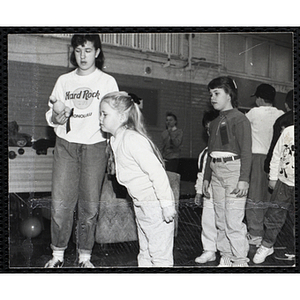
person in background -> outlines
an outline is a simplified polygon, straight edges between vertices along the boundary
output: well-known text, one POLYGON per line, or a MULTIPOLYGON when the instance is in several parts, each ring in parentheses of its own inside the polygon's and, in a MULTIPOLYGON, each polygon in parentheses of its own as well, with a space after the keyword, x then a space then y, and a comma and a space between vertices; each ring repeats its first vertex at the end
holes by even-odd
POLYGON ((132 97, 125 92, 108 93, 102 100, 100 106, 100 126, 102 131, 107 132, 111 134, 110 142, 115 158, 116 172, 116 176, 119 183, 127 188, 129 194, 133 200, 137 226, 139 243, 138 267, 173 267, 173 256, 174 230, 174 218, 176 214, 174 197, 160 152, 148 136, 144 123, 142 114, 137 104, 132 97))
MULTIPOLYGON (((293 105, 294 95, 294 91, 290 90, 287 94, 285 100, 285 105, 286 113, 279 117, 275 122, 273 128, 273 136, 269 150, 265 161, 264 168, 265 172, 269 175, 270 169, 270 162, 273 154, 273 150, 283 130, 290 125, 294 125, 294 112, 293 105)), ((293 260, 295 256, 294 249, 289 249, 289 243, 285 243, 287 247, 285 247, 284 251, 278 251, 275 255, 275 259, 282 260, 293 260)), ((287 214, 286 225, 288 229, 287 236, 286 240, 294 239, 294 232, 293 228, 295 220, 291 219, 291 214, 287 214)))
POLYGON ((211 122, 209 130, 208 154, 204 177, 203 188, 203 193, 205 197, 210 198, 211 196, 208 190, 211 183, 215 212, 216 224, 218 232, 217 239, 217 249, 219 250, 221 257, 218 267, 248 267, 248 257, 249 245, 246 237, 247 231, 246 226, 243 222, 245 211, 246 197, 248 192, 251 162, 251 147, 252 143, 250 122, 238 109, 237 86, 234 80, 229 77, 223 77, 214 78, 208 85, 212 104, 214 109, 219 111, 219 116, 211 122))
POLYGON ((181 147, 183 140, 183 133, 182 129, 177 128, 177 116, 170 112, 166 112, 166 130, 163 131, 161 136, 162 138, 162 143, 161 152, 163 157, 165 161, 167 171, 176 172, 178 171, 178 167, 181 149, 181 147))
POLYGON ((264 164, 264 170, 268 175, 270 171, 269 166, 273 152, 273 150, 284 128, 294 124, 294 120, 293 101, 293 96, 294 98, 293 90, 291 90, 287 93, 285 101, 285 108, 287 112, 278 118, 275 122, 273 128, 273 135, 269 150, 264 164))
POLYGON ((54 106, 49 100, 49 109, 45 115, 49 126, 53 127, 56 134, 52 180, 51 227, 51 240, 52 258, 46 263, 45 268, 59 268, 63 266, 65 249, 66 249, 72 232, 74 212, 77 204, 78 221, 77 226, 77 246, 79 257, 79 268, 95 268, 90 259, 94 243, 94 238, 99 206, 101 189, 107 164, 106 149, 106 141, 99 129, 99 105, 102 97, 107 93, 118 90, 117 83, 113 77, 101 71, 104 63, 104 58, 99 34, 77 34, 72 37, 71 42, 73 49, 70 60, 76 69, 59 77, 55 85, 50 98, 60 101, 62 105, 71 109, 67 115, 65 109, 58 113, 54 110, 54 106))
MULTIPOLYGON (((201 234, 201 239, 203 248, 203 252, 200 256, 195 259, 195 262, 201 264, 216 260, 217 242, 217 230, 215 220, 215 214, 213 201, 212 197, 210 198, 203 197, 202 193, 203 181, 203 177, 206 164, 208 147, 205 147, 199 156, 198 161, 198 170, 197 179, 195 187, 196 191, 195 200, 195 205, 201 205, 203 199, 203 207, 201 221, 201 225, 202 229, 201 234)), ((218 111, 212 110, 204 113, 202 124, 206 131, 209 137, 209 130, 210 124, 218 115, 218 111)), ((211 188, 209 188, 209 192, 212 196, 211 188)))
POLYGON ((276 93, 275 89, 270 84, 260 84, 257 88, 252 97, 256 97, 256 103, 257 107, 251 109, 246 115, 251 124, 252 140, 252 158, 250 182, 248 197, 246 208, 246 217, 248 232, 248 237, 249 245, 254 245, 258 247, 261 243, 264 230, 263 225, 264 215, 267 209, 270 200, 271 194, 268 188, 268 174, 264 172, 264 164, 271 142, 273 131, 273 126, 275 122, 284 112, 273 106, 276 93))
POLYGON ((273 246, 279 233, 285 222, 288 210, 294 225, 295 213, 295 173, 294 156, 295 152, 294 135, 294 124, 284 129, 275 146, 270 164, 269 186, 273 191, 271 198, 271 204, 265 215, 264 221, 265 229, 261 245, 257 250, 253 258, 253 263, 258 264, 263 263, 268 255, 273 254, 274 250, 273 246))

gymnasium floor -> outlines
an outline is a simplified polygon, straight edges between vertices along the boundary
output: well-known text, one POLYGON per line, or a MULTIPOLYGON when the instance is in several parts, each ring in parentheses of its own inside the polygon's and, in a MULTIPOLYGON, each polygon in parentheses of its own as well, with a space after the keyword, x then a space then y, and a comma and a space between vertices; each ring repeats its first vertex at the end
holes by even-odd
MULTIPOLYGON (((191 268, 196 272, 201 272, 201 268, 205 268, 209 272, 217 272, 221 269, 214 268, 218 265, 219 256, 216 261, 200 265, 195 263, 194 259, 202 253, 202 246, 200 238, 201 231, 200 224, 201 208, 194 205, 193 199, 181 199, 179 208, 178 229, 177 236, 175 237, 174 254, 175 268, 184 272, 186 271, 185 267, 191 268)), ((10 230, 10 268, 15 270, 43 268, 44 264, 51 258, 50 239, 50 221, 42 216, 40 209, 35 209, 34 214, 42 220, 43 225, 43 229, 37 237, 30 239, 24 237, 20 232, 20 219, 14 214, 12 209, 11 213, 10 230)), ((108 269, 111 268, 137 268, 138 243, 134 241, 131 242, 109 244, 95 244, 92 257, 92 261, 96 268, 108 269)), ((254 246, 250 246, 249 256, 250 260, 249 264, 250 268, 265 268, 267 272, 275 267, 292 269, 294 261, 285 261, 276 259, 275 256, 282 252, 289 242, 295 242, 290 237, 290 229, 284 227, 278 238, 275 248, 275 253, 268 257, 264 263, 259 265, 253 264, 252 259, 256 249, 254 246)), ((77 264, 76 249, 73 236, 65 253, 65 259, 64 268, 76 268, 77 264)))

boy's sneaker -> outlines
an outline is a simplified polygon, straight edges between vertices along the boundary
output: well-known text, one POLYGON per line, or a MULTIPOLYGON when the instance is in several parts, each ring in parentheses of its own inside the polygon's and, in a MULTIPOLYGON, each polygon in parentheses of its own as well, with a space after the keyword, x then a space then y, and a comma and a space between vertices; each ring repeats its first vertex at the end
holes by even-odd
POLYGON ((281 256, 277 254, 275 255, 275 259, 280 260, 291 261, 295 260, 295 254, 289 253, 285 253, 283 254, 285 255, 281 256))
POLYGON ((55 257, 51 257, 53 258, 47 262, 44 267, 45 268, 60 268, 63 266, 64 262, 62 261, 61 261, 55 257))
POLYGON ((216 259, 216 255, 214 251, 204 251, 201 256, 197 257, 195 260, 196 263, 203 264, 208 262, 215 261, 216 259))
POLYGON ((87 261, 80 262, 79 265, 80 268, 95 268, 95 267, 91 262, 90 260, 85 260, 87 261))
POLYGON ((219 267, 232 267, 232 263, 229 257, 223 256, 221 256, 220 262, 218 266, 219 267))
POLYGON ((262 237, 258 236, 251 236, 248 232, 247 237, 249 245, 253 245, 257 247, 260 247, 262 241, 262 237))
POLYGON ((267 256, 268 256, 274 253, 274 251, 273 247, 269 248, 266 247, 262 245, 257 249, 256 253, 253 258, 253 262, 256 264, 259 264, 264 262, 267 256))
POLYGON ((233 262, 232 267, 249 267, 248 263, 246 262, 241 262, 239 263, 234 263, 233 262))

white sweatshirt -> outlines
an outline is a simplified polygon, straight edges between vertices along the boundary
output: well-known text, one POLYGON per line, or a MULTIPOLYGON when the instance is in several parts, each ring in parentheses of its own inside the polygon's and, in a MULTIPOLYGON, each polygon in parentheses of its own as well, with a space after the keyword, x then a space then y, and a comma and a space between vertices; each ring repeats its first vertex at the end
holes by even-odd
POLYGON ((159 201, 162 208, 168 206, 175 205, 173 192, 170 186, 169 180, 165 170, 153 151, 149 142, 145 137, 133 130, 122 128, 120 128, 117 132, 116 136, 111 137, 111 146, 114 152, 116 167, 116 176, 120 184, 125 186, 133 200, 135 205, 139 206, 142 204, 151 204, 151 201, 159 201))
POLYGON ((113 77, 96 68, 94 72, 86 76, 77 75, 76 70, 60 76, 57 81, 51 94, 71 108, 74 108, 74 113, 70 120, 70 126, 71 130, 67 133, 66 128, 66 124, 63 125, 53 124, 51 120, 52 112, 52 105, 49 100, 49 109, 46 114, 46 119, 49 126, 54 127, 54 130, 57 136, 70 142, 85 144, 94 144, 105 140, 101 133, 99 125, 99 107, 101 99, 109 92, 118 91, 117 83, 113 77))
POLYGON ((279 180, 289 186, 295 186, 294 179, 294 174, 295 176, 294 169, 294 124, 284 129, 279 138, 275 146, 270 164, 270 169, 269 180, 279 180))
POLYGON ((251 109, 246 115, 249 120, 251 124, 252 146, 252 154, 267 154, 270 146, 273 135, 273 126, 278 117, 279 117, 285 113, 281 110, 279 110, 275 107, 271 106, 262 106, 256 107, 251 109))

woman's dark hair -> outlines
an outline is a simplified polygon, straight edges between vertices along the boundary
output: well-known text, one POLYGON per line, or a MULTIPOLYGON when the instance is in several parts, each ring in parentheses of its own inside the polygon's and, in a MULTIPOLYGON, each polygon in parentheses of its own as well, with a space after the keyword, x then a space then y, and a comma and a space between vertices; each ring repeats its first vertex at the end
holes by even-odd
POLYGON ((208 85, 208 90, 219 88, 222 88, 226 93, 230 95, 231 99, 231 103, 233 107, 238 107, 238 95, 237 86, 235 82, 232 78, 224 76, 223 77, 219 77, 212 80, 208 85))
POLYGON ((75 48, 80 45, 83 46, 88 41, 92 42, 96 50, 100 49, 100 52, 95 61, 95 64, 98 69, 102 70, 104 63, 104 55, 102 50, 102 46, 100 38, 98 34, 74 34, 71 40, 71 44, 73 48, 73 50, 70 59, 71 63, 76 67, 78 67, 75 56, 75 48))

